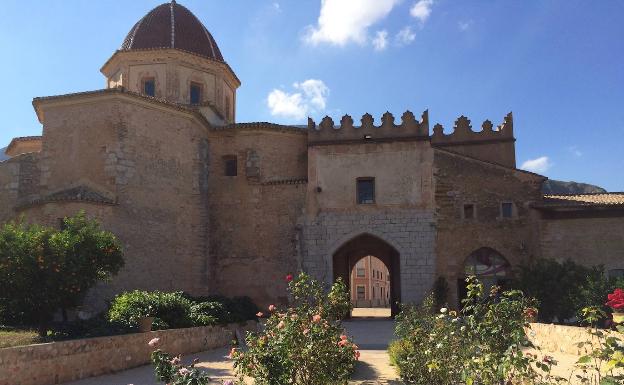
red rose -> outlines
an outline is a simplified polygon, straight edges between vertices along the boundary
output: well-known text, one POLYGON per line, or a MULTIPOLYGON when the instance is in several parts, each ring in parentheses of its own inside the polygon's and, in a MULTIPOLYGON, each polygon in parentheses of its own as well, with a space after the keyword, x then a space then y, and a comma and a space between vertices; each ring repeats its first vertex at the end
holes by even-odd
POLYGON ((292 274, 288 274, 285 278, 286 282, 291 282, 293 280, 293 276, 292 274))
POLYGON ((614 290, 613 294, 608 294, 608 302, 605 304, 615 310, 620 310, 624 309, 624 290, 618 288, 614 290))

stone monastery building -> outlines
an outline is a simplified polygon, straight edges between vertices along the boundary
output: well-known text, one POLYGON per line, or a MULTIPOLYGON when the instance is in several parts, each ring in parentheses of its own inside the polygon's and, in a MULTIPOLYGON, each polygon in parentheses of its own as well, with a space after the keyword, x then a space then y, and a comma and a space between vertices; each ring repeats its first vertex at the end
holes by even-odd
POLYGON ((570 258, 585 264, 603 264, 612 275, 624 273, 624 194, 542 196, 541 185, 548 178, 516 168, 514 126, 511 112, 496 126, 487 120, 478 127, 461 115, 448 135, 439 124, 431 126, 427 110, 418 116, 408 111, 397 117, 392 115, 332 118, 326 117, 318 124, 309 119, 308 128, 260 122, 240 123, 236 121, 236 93, 241 83, 208 30, 188 9, 174 1, 157 6, 133 26, 120 47, 100 69, 106 80, 106 89, 33 99, 33 106, 43 127, 42 136, 14 138, 6 152, 11 158, 0 163, 0 223, 22 216, 31 221, 58 226, 59 219, 83 210, 117 235, 125 245, 126 267, 111 283, 96 288, 90 302, 98 306, 121 290, 138 289, 182 290, 197 295, 220 293, 230 296, 248 295, 261 305, 286 301, 284 275, 303 270, 329 283, 339 276, 348 280, 353 267, 361 257, 372 255, 384 261, 390 273, 391 302, 419 302, 439 277, 447 278, 452 302, 461 296, 465 274, 476 274, 489 282, 505 282, 515 265, 535 257, 570 258))

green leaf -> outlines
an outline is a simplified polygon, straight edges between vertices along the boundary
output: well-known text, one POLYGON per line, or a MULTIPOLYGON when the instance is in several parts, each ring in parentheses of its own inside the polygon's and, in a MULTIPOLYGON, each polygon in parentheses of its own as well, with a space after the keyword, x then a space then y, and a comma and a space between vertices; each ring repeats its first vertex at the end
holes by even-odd
POLYGON ((587 355, 581 357, 577 360, 577 364, 583 364, 590 363, 592 358, 591 356, 587 355))

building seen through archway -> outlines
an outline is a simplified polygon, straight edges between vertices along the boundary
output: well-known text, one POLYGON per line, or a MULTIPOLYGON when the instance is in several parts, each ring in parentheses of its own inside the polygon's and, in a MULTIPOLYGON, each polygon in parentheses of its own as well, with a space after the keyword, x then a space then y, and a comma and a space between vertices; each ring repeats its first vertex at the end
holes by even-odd
POLYGON ((377 257, 370 255, 364 257, 357 261, 351 271, 350 278, 350 284, 351 302, 355 308, 390 308, 390 275, 389 270, 385 264, 377 257))
POLYGON ((401 301, 400 268, 399 252, 384 240, 376 236, 368 234, 362 234, 353 238, 340 247, 333 255, 333 270, 334 280, 342 279, 350 290, 350 296, 355 308, 389 308, 392 316, 398 314, 399 309, 398 305, 401 301))

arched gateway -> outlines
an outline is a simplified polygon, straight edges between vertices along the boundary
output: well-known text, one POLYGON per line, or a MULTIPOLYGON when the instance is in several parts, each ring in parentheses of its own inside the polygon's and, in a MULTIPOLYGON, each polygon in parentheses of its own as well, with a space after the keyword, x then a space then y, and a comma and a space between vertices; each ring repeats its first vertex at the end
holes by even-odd
POLYGON ((398 304, 401 300, 400 261, 400 255, 398 251, 387 242, 375 236, 368 234, 362 234, 350 240, 337 249, 333 255, 333 270, 334 280, 342 278, 347 286, 351 287, 350 282, 351 272, 357 262, 361 259, 367 256, 375 256, 385 264, 390 274, 390 294, 391 316, 398 314, 399 310, 398 304))

